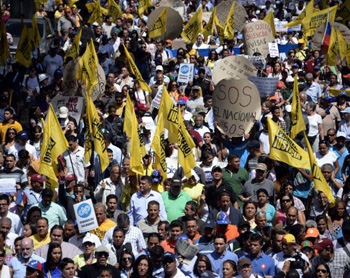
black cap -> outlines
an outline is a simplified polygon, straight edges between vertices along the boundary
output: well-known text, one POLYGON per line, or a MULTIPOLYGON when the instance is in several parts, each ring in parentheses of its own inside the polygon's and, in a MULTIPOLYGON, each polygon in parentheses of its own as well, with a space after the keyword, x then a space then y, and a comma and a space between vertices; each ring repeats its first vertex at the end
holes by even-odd
POLYGON ((222 168, 219 166, 214 166, 211 171, 212 172, 218 171, 222 172, 222 168))
POLYGON ((214 229, 216 226, 216 222, 212 220, 208 219, 205 223, 205 227, 203 228, 209 228, 214 229))

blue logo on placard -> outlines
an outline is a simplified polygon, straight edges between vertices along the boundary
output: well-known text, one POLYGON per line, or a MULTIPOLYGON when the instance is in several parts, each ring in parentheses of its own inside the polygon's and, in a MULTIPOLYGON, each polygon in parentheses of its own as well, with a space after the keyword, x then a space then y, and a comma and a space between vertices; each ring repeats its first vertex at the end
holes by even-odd
POLYGON ((82 218, 88 218, 86 217, 90 216, 92 210, 91 209, 90 205, 89 205, 85 203, 79 206, 77 211, 78 215, 82 218))
POLYGON ((181 71, 183 74, 187 74, 189 71, 189 66, 185 65, 181 67, 181 71))

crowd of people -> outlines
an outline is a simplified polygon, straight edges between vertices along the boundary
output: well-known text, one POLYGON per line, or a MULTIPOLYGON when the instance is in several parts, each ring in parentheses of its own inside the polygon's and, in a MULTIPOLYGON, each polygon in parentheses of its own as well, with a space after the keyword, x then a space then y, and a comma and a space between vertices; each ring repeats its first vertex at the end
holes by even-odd
MULTIPOLYGON (((115 20, 111 14, 103 15, 103 23, 88 23, 90 15, 82 1, 48 0, 41 4, 34 16, 47 18, 56 33, 46 54, 34 50, 30 68, 25 68, 12 57, 7 61, 0 79, 0 277, 79 278, 218 277, 256 278, 269 277, 310 277, 325 278, 350 277, 350 104, 349 100, 350 68, 346 61, 338 60, 335 66, 327 64, 327 57, 310 43, 306 44, 303 29, 290 29, 277 32, 275 39, 281 45, 291 46, 284 57, 265 57, 264 67, 258 70, 259 77, 278 78, 278 87, 273 95, 261 98, 261 117, 243 137, 230 138, 221 133, 216 121, 211 117, 215 87, 212 77, 216 66, 224 58, 244 52, 244 40, 241 32, 235 31, 234 36, 221 41, 217 30, 206 39, 199 33, 195 43, 187 42, 183 48, 175 48, 171 39, 149 39, 147 22, 150 12, 159 6, 159 2, 152 2, 143 13, 139 13, 140 3, 134 0, 116 1, 123 15, 115 20), (69 107, 60 106, 55 113, 70 146, 58 159, 58 188, 51 187, 47 177, 39 172, 43 135, 43 120, 48 112, 50 102, 57 96, 71 96, 63 77, 69 60, 64 58, 82 27, 88 29, 106 80, 105 89, 95 99, 94 104, 100 118, 103 137, 108 153, 109 165, 103 173, 96 154, 87 165, 84 159, 86 135, 85 108, 79 112, 80 121, 71 116, 69 107), (155 167, 152 141, 157 124, 157 107, 153 102, 163 86, 181 113, 186 127, 194 143, 193 153, 197 166, 186 176, 181 165, 169 167, 166 179, 155 167), (326 193, 314 188, 314 171, 296 168, 270 158, 268 117, 289 135, 291 128, 291 110, 294 77, 298 80, 301 108, 306 127, 306 134, 319 167, 335 200, 331 202, 326 193), (124 132, 126 98, 128 94, 132 101, 147 153, 142 159, 144 175, 135 174, 130 164, 130 138, 124 132), (98 227, 88 232, 79 231, 74 205, 92 199, 98 227), (182 63, 194 64, 193 80, 185 84, 177 81, 179 68, 182 63), (150 91, 145 91, 129 67, 124 45, 132 57, 150 91), (16 189, 6 193, 9 183, 15 184, 16 189)), ((290 21, 302 13, 308 3, 301 0, 296 2, 282 1, 274 3, 267 1, 242 3, 247 13, 246 22, 254 22, 273 12, 276 21, 290 21)), ((192 1, 182 1, 184 24, 200 6, 208 13, 219 3, 212 0, 192 1)), ((166 161, 178 159, 178 146, 165 138, 166 161)), ((1 7, 1 20, 6 23, 11 17, 11 10, 5 2, 1 7)), ((329 7, 343 3, 331 0, 314 3, 314 9, 329 7)), ((300 133, 294 140, 305 149, 304 137, 300 133)), ((110 1, 97 0, 101 6, 107 8, 110 1)), ((80 44, 80 56, 85 52, 86 42, 80 44)), ((7 36, 9 46, 14 42, 9 32, 7 36)), ((343 24, 350 29, 350 17, 343 24)))

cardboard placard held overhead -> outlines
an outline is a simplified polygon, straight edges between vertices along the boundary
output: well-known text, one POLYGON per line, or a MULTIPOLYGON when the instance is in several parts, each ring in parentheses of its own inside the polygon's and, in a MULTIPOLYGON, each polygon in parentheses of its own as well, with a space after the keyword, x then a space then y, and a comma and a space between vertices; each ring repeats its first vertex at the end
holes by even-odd
POLYGON ((268 43, 270 57, 272 58, 277 57, 279 57, 279 53, 278 44, 276 43, 268 43))
POLYGON ((213 80, 214 84, 218 84, 220 80, 227 78, 246 78, 249 76, 256 76, 257 71, 253 64, 249 60, 242 56, 230 56, 225 58, 218 62, 213 71, 213 80))
MULTIPOLYGON (((243 29, 246 21, 245 17, 246 18, 247 14, 245 8, 237 1, 235 2, 234 13, 234 30, 236 30, 240 33, 243 29)), ((222 26, 225 26, 226 20, 232 4, 234 2, 231 0, 224 0, 217 5, 217 16, 222 26)))
POLYGON ((82 233, 90 231, 98 227, 98 223, 96 217, 94 208, 91 199, 87 200, 73 205, 77 223, 78 225, 79 233, 82 233))
MULTIPOLYGON (((183 20, 179 13, 175 10, 173 8, 167 7, 167 17, 166 32, 160 36, 155 38, 155 39, 159 38, 163 40, 168 39, 173 39, 178 38, 181 34, 183 26, 183 20)), ((152 11, 152 12, 149 16, 147 24, 149 30, 152 30, 151 29, 158 18, 160 14, 164 9, 166 7, 161 7, 152 11)))
POLYGON ((56 112, 59 108, 63 106, 67 107, 69 112, 68 111, 68 115, 74 118, 79 124, 80 120, 81 114, 83 112, 84 102, 84 97, 70 96, 63 96, 57 95, 56 97, 51 100, 51 103, 56 112))
POLYGON ((324 36, 324 32, 325 24, 320 24, 322 25, 318 28, 316 30, 312 40, 312 48, 315 49, 321 49, 323 36, 324 36))
POLYGON ((261 107, 259 91, 255 85, 247 79, 222 79, 216 86, 213 95, 213 112, 215 120, 218 122, 218 127, 222 133, 230 137, 241 137, 248 133, 256 121, 260 119, 261 111, 261 107))
POLYGON ((185 13, 185 9, 183 1, 179 0, 161 0, 159 4, 159 7, 168 7, 172 8, 179 13, 181 17, 184 17, 185 13))
POLYGON ((177 79, 178 84, 179 83, 185 83, 192 82, 193 80, 194 64, 180 64, 179 71, 177 79))

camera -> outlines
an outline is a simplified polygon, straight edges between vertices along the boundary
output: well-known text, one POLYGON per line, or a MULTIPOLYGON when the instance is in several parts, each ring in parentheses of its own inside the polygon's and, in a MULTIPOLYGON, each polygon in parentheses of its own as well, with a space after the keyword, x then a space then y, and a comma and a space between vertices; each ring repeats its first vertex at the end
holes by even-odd
POLYGON ((302 255, 298 254, 292 257, 296 260, 295 261, 291 261, 290 265, 290 269, 301 269, 303 270, 305 266, 306 262, 305 261, 301 256, 302 255))

